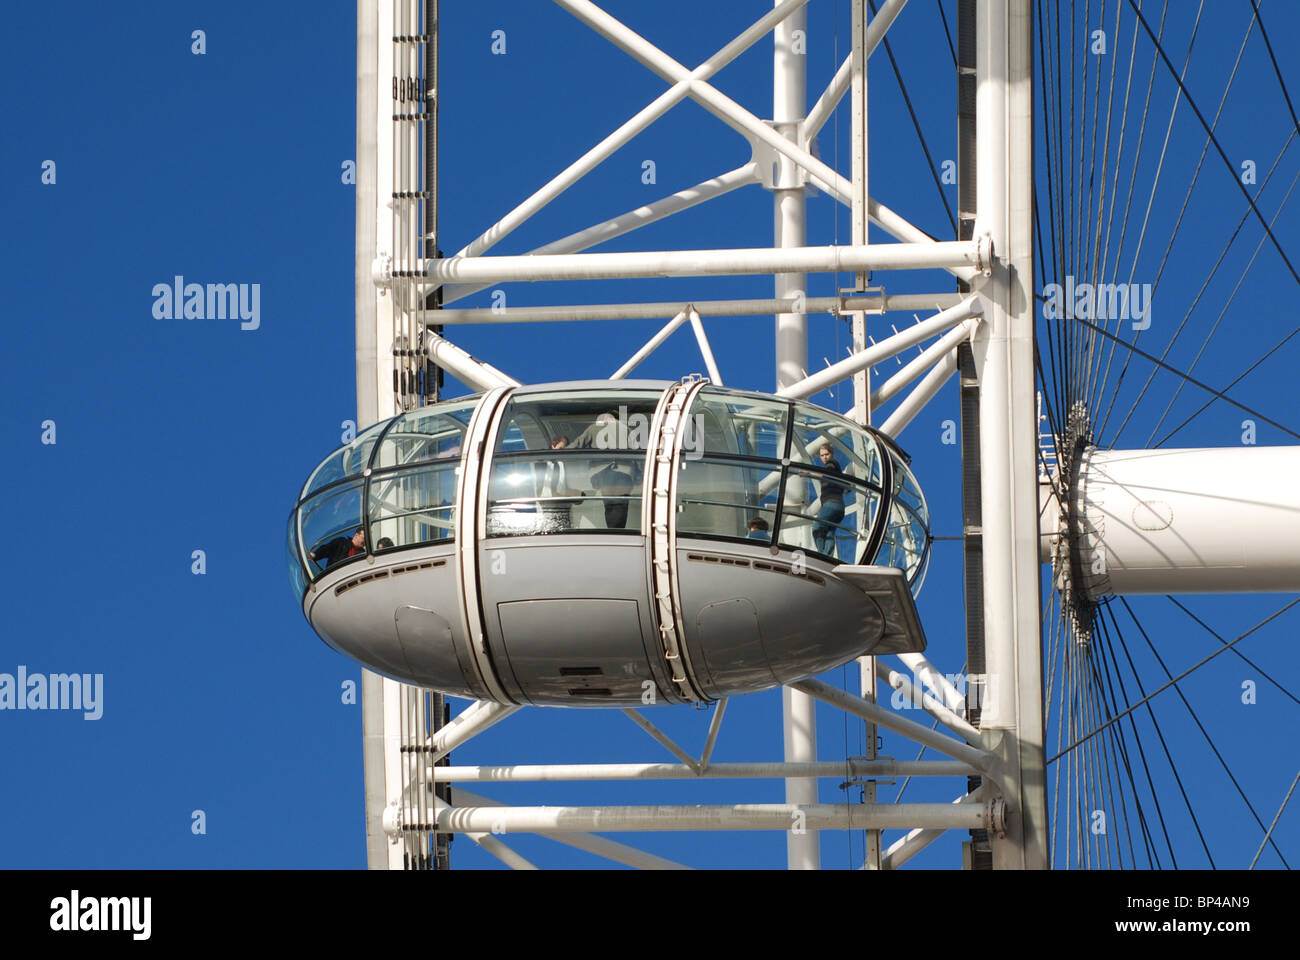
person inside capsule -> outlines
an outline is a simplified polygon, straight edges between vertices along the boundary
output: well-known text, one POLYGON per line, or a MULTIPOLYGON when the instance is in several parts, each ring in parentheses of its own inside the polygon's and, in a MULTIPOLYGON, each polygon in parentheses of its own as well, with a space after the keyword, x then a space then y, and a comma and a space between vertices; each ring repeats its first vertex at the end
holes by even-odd
POLYGON ((339 536, 318 547, 309 553, 309 558, 313 561, 319 562, 323 559, 327 568, 340 561, 360 554, 365 551, 365 533, 364 528, 357 528, 351 537, 339 536))
MULTIPOLYGON (((610 529, 626 529, 630 495, 640 480, 640 472, 635 463, 628 463, 612 460, 597 467, 591 475, 591 482, 596 493, 605 497, 603 504, 606 527, 610 529)), ((575 440, 574 449, 617 449, 635 446, 630 442, 627 426, 613 411, 605 411, 575 440)))
POLYGON ((847 485, 833 479, 833 475, 845 476, 841 465, 835 457, 831 444, 824 442, 819 446, 819 459, 826 472, 820 479, 820 505, 813 534, 818 551, 832 557, 837 556, 836 531, 845 514, 845 497, 848 489, 847 485))

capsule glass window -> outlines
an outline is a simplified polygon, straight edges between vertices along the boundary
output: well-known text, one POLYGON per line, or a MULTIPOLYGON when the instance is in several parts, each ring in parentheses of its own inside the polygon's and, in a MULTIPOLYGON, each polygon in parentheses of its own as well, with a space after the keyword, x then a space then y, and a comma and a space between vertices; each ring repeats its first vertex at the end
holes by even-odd
POLYGON ((512 536, 592 531, 635 533, 640 531, 645 456, 659 391, 632 390, 614 391, 578 390, 526 394, 511 400, 502 414, 490 470, 486 527, 488 536, 512 536))
POLYGON ((303 503, 299 508, 301 541, 308 553, 304 560, 313 579, 338 564, 365 554, 364 543, 358 551, 353 539, 358 529, 364 533, 362 515, 362 483, 358 481, 336 488, 332 488, 303 503))
POLYGON ((449 459, 372 475, 370 480, 368 505, 369 537, 376 553, 416 544, 450 541, 454 539, 459 461, 449 459))
POLYGON ((845 418, 806 404, 795 403, 793 419, 793 439, 790 452, 791 462, 811 465, 820 469, 837 469, 849 476, 870 483, 879 484, 881 475, 879 444, 871 434, 845 418), (831 460, 838 468, 822 461, 822 447, 830 447, 831 460))
POLYGON ((286 563, 290 581, 296 599, 300 604, 303 599, 308 583, 307 576, 303 566, 298 539, 297 514, 296 508, 290 515, 288 522, 286 549, 286 563))
POLYGON ((390 421, 382 421, 368 428, 360 434, 350 443, 334 453, 318 466, 309 478, 302 494, 302 499, 331 484, 352 476, 359 476, 367 468, 374 445, 390 421))
POLYGON ((692 406, 682 442, 683 456, 720 454, 760 458, 779 462, 785 455, 787 426, 790 409, 789 403, 705 387, 697 396, 692 406))
POLYGON ((438 404, 411 411, 394 419, 376 451, 372 466, 376 470, 413 466, 417 464, 458 464, 461 458, 463 439, 469 420, 478 402, 477 398, 470 401, 438 404))
POLYGON ((677 485, 678 510, 677 527, 679 535, 758 540, 770 543, 771 531, 775 529, 777 497, 780 477, 780 465, 764 466, 726 461, 712 456, 697 460, 683 459, 677 485))
POLYGON ((848 479, 842 474, 808 470, 792 466, 789 470, 784 501, 781 512, 778 542, 782 547, 818 553, 843 563, 861 563, 878 515, 881 495, 878 489, 848 479))

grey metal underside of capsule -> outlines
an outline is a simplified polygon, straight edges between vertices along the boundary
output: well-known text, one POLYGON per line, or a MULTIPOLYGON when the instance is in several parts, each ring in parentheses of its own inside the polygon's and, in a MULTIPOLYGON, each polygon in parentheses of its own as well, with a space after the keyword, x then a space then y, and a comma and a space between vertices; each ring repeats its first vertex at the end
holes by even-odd
MULTIPOLYGON (((402 551, 392 560, 348 567, 321 580, 307 599, 307 613, 317 631, 334 648, 397 680, 463 697, 492 698, 475 662, 490 664, 495 680, 513 702, 544 705, 595 706, 685 702, 675 688, 656 624, 642 536, 499 537, 480 545, 480 601, 468 613, 461 610, 452 545, 402 551), (479 616, 484 648, 474 657, 465 615, 479 616)), ((897 568, 830 564, 808 558, 800 565, 757 545, 682 540, 678 546, 682 655, 694 686, 706 700, 755 692, 824 672, 859 656, 924 650, 926 641, 905 576, 897 568)))

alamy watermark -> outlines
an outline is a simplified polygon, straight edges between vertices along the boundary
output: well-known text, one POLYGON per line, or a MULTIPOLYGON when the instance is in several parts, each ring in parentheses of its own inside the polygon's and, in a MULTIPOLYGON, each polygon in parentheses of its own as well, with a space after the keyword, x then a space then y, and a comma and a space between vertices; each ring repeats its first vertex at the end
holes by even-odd
POLYGON ((28 673, 25 665, 18 665, 16 674, 0 673, 0 710, 82 710, 85 720, 99 720, 103 711, 103 674, 54 674, 28 673))
POLYGON ((1152 285, 1148 283, 1076 283, 1073 275, 1067 275, 1065 284, 1050 283, 1044 287, 1043 317, 1047 320, 1078 319, 1109 321, 1132 321, 1133 330, 1147 330, 1151 324, 1152 285))
POLYGON ((152 312, 154 319, 239 319, 241 329, 247 331, 260 328, 260 283, 186 283, 183 276, 175 275, 171 283, 157 283, 152 287, 153 305, 152 312))
POLYGON ((73 889, 68 897, 57 897, 51 900, 50 930, 58 932, 131 932, 133 940, 149 940, 151 935, 151 897, 94 897, 81 895, 79 890, 73 889))
MULTIPOLYGON (((627 406, 620 406, 616 415, 612 412, 602 414, 597 418, 595 434, 592 438, 592 446, 604 450, 645 450, 649 439, 650 417, 640 413, 629 413, 627 406)), ((681 449, 686 460, 699 460, 704 454, 705 429, 702 414, 697 414, 690 419, 683 421, 680 427, 682 438, 681 449)))
MULTIPOLYGON (((994 674, 953 673, 943 675, 943 679, 947 681, 964 700, 967 708, 982 710, 996 702, 997 686, 994 674)), ((925 697, 932 697, 919 677, 913 675, 910 679, 910 692, 901 685, 893 690, 890 700, 891 707, 896 710, 915 709, 924 709, 925 697)))

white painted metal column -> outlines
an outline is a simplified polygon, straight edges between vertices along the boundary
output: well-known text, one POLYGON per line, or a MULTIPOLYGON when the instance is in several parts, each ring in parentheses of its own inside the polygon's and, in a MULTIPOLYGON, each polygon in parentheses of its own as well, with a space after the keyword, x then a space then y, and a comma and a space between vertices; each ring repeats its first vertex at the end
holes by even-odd
MULTIPOLYGON (((851 166, 852 183, 850 244, 864 245, 868 242, 869 208, 868 58, 864 40, 867 26, 865 0, 852 0, 851 99, 851 166)), ((852 374, 853 402, 851 418, 864 426, 871 422, 870 366, 852 374)), ((876 703, 876 661, 874 657, 863 657, 858 660, 860 671, 860 695, 866 701, 876 703)), ((881 869, 881 831, 867 830, 865 834, 864 869, 881 869)), ((864 351, 867 345, 865 311, 851 313, 852 354, 864 351)), ((873 721, 864 721, 864 757, 871 762, 877 758, 877 728, 873 721)), ((863 803, 872 805, 878 800, 874 778, 863 782, 863 803)), ((858 291, 866 290, 869 272, 863 271, 856 274, 853 286, 858 291)))
POLYGON ((993 838, 994 868, 1047 868, 1037 510, 1035 396, 1033 362, 1032 185, 1032 0, 987 0, 979 5, 977 16, 977 194, 975 235, 991 235, 997 265, 981 290, 986 298, 985 323, 980 326, 973 348, 980 381, 980 419, 985 636, 988 682, 980 718, 986 744, 1001 762, 993 778, 1008 805, 1006 836, 993 838))
MULTIPOLYGON (((776 132, 796 142, 806 107, 806 12, 802 7, 774 28, 774 99, 773 116, 776 132)), ((805 242, 806 203, 803 171, 786 156, 779 158, 774 183, 775 247, 802 247, 805 242)), ((786 762, 816 762, 816 702, 806 694, 787 687, 783 689, 784 750, 786 762)), ((807 333, 806 312, 777 314, 775 326, 777 389, 798 381, 807 376, 807 333)), ((787 833, 788 864, 791 869, 819 869, 819 833, 802 822, 794 822, 787 833)), ((786 779, 786 798, 788 804, 813 805, 818 804, 818 781, 814 779, 786 779)), ((775 298, 791 297, 806 298, 806 274, 789 273, 775 276, 775 298)))

